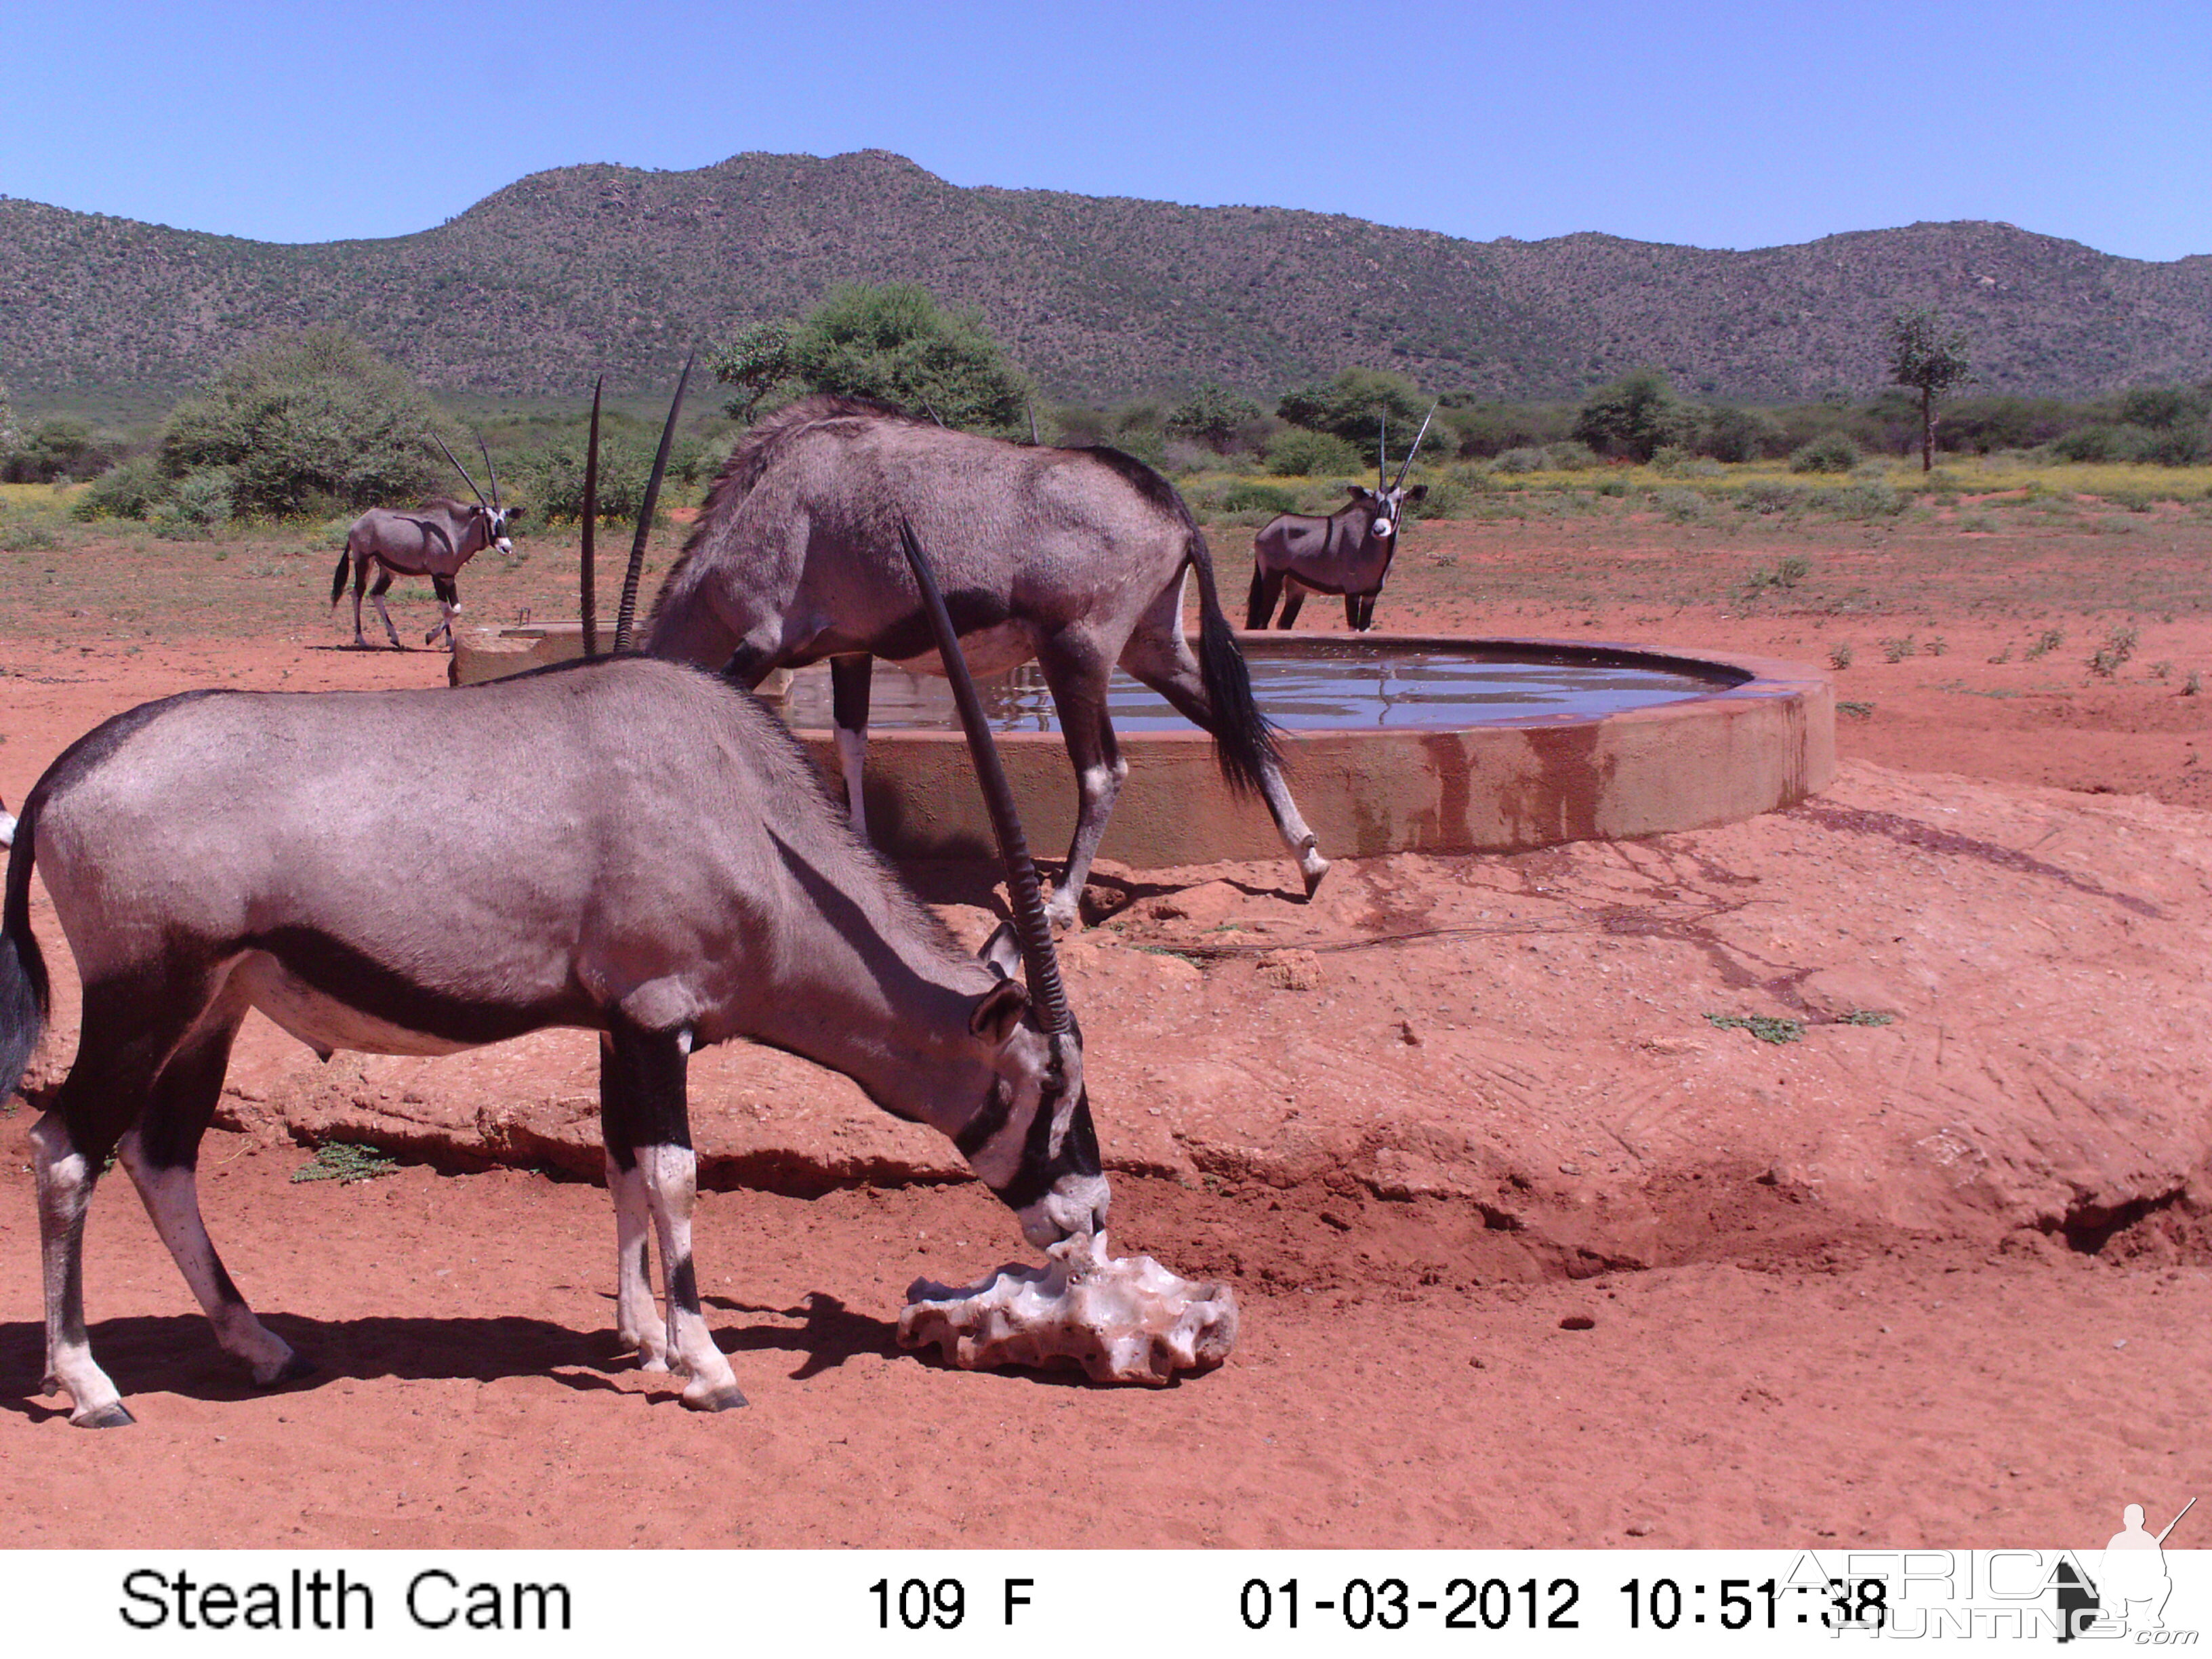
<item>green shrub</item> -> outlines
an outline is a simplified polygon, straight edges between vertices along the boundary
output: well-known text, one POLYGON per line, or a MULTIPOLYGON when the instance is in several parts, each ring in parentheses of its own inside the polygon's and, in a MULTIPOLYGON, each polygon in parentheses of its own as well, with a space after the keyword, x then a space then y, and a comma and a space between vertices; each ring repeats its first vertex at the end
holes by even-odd
POLYGON ((1571 435, 1592 447, 1605 447, 1641 460, 1648 460, 1663 446, 1683 443, 1695 433, 1697 415, 1677 398, 1666 377, 1655 368, 1638 368, 1589 394, 1578 410, 1571 435))
POLYGON ((1415 520, 1455 518, 1464 511, 1472 493, 1467 483, 1455 476, 1429 481, 1425 496, 1419 501, 1407 502, 1404 516, 1415 520))
POLYGON ((949 426, 1026 435, 1033 390, 1026 376, 1012 365, 975 312, 949 312, 919 283, 894 283, 838 286, 803 320, 757 323, 708 358, 718 380, 740 388, 726 408, 736 417, 749 420, 763 404, 786 401, 810 392, 866 397, 934 417, 949 426))
MULTIPOLYGON (((575 522, 582 518, 583 480, 587 439, 584 434, 567 434, 523 454, 513 465, 514 489, 547 521, 575 522)), ((597 512, 601 523, 634 524, 641 507, 659 438, 619 431, 609 432, 603 427, 597 489, 597 512)), ((664 510, 673 493, 702 488, 717 469, 720 456, 696 438, 678 440, 672 445, 662 500, 664 510)))
POLYGON ((121 443, 115 434, 96 433, 88 422, 71 416, 54 416, 0 444, 0 481, 13 483, 57 483, 89 479, 98 476, 115 463, 121 443))
MULTIPOLYGON (((220 467, 227 471, 226 494, 238 512, 283 517, 328 509, 332 502, 357 507, 422 497, 446 471, 429 441, 437 411, 412 377, 339 328, 323 328, 276 335, 233 359, 205 391, 177 404, 161 440, 161 471, 174 478, 220 467)), ((204 483, 191 515, 212 497, 204 483)))
POLYGON ((1800 472, 1847 473, 1861 464, 1862 454, 1858 446, 1847 434, 1832 431, 1808 442, 1791 454, 1789 464, 1791 471, 1800 472))
POLYGON ((2202 423, 2146 432, 2139 446, 2140 459, 2159 465, 2179 467, 2197 465, 2208 457, 2207 429, 2202 423))
POLYGON ((1773 480, 1757 480, 1745 485, 1740 498, 1746 507, 1762 514, 1772 514, 1798 510, 1806 505, 1812 493, 1803 487, 1773 480))
POLYGON ((1209 383, 1201 386, 1166 416, 1165 429, 1168 434, 1194 440, 1220 454, 1250 447, 1267 421, 1261 405, 1252 399, 1209 383))
POLYGON ((32 512, 0 510, 0 553, 41 550, 58 546, 61 539, 55 525, 48 519, 32 512))
POLYGON ((1885 480, 1865 480, 1837 489, 1819 491, 1813 496, 1813 504, 1845 519, 1862 520, 1899 514, 1906 503, 1905 496, 1885 480))
POLYGON ((1285 395, 1278 404, 1278 416, 1295 426, 1337 436, 1353 447, 1361 458, 1373 458, 1382 422, 1387 419, 1390 437, 1389 459, 1394 465, 1403 459, 1432 402, 1407 378, 1390 372, 1353 368, 1343 370, 1325 386, 1305 388, 1285 395))
POLYGON ((71 517, 84 521, 108 519, 143 520, 148 517, 157 501, 170 495, 174 483, 162 475, 155 456, 144 455, 124 461, 94 480, 70 504, 71 517))
POLYGON ((1295 492, 1286 487, 1251 481, 1239 481, 1223 493, 1219 509, 1225 513, 1263 511, 1271 515, 1295 512, 1297 507, 1297 497, 1295 492))
POLYGON ((1704 410, 1695 440, 1696 446, 1702 453, 1719 461, 1735 463, 1750 462, 1780 452, 1787 446, 1783 426, 1776 417, 1763 410, 1716 406, 1704 410))
POLYGON ((1292 426, 1279 432, 1268 441, 1264 455, 1268 472, 1280 477, 1361 476, 1366 465, 1352 446, 1336 435, 1292 426))
POLYGON ((207 539, 216 525, 225 522, 234 515, 234 479, 229 468, 209 467, 192 471, 174 482, 168 494, 155 504, 149 516, 157 534, 169 539, 207 539))

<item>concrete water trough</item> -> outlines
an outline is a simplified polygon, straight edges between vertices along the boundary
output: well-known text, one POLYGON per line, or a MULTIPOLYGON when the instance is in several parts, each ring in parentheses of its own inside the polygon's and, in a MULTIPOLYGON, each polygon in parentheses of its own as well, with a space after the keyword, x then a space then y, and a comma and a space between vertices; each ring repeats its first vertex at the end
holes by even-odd
MULTIPOLYGON (((1625 645, 1407 634, 1274 634, 1241 635, 1261 706, 1280 726, 1291 787, 1328 856, 1522 850, 1573 840, 1626 838, 1719 824, 1791 805, 1824 788, 1834 769, 1833 692, 1826 676, 1804 665, 1711 652, 1657 652, 1625 645)), ((1233 796, 1218 774, 1209 738, 1176 716, 1148 690, 1116 674, 1111 712, 1130 773, 1099 852, 1138 869, 1279 857, 1284 851, 1263 805, 1233 796)), ((866 808, 872 837, 894 855, 924 858, 989 857, 991 832, 944 681, 878 663, 872 702, 866 808)), ((1073 830, 1076 786, 1034 665, 982 687, 1033 848, 1056 857, 1073 830)), ((555 623, 465 630, 453 661, 456 684, 494 678, 581 655, 580 624, 555 623)), ((826 665, 764 685, 837 789, 826 665)))

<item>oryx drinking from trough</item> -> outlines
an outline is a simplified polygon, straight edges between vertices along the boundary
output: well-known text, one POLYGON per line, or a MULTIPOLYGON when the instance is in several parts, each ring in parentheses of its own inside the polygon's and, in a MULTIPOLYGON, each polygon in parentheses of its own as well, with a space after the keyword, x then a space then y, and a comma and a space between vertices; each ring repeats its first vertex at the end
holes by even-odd
POLYGON ((460 611, 456 580, 459 568, 488 546, 505 554, 513 550, 507 526, 522 517, 523 508, 503 505, 488 449, 483 453, 493 495, 487 500, 448 448, 445 453, 478 499, 475 506, 440 496, 411 511, 374 508, 355 520, 334 573, 331 605, 339 602, 349 565, 353 570, 355 647, 368 648, 362 628, 362 602, 372 563, 379 568, 375 584, 368 592, 396 650, 403 648, 382 599, 396 575, 428 575, 443 611, 441 624, 426 635, 426 646, 444 634, 449 650, 453 646, 452 624, 460 611))
POLYGON ((1252 630, 1266 629, 1278 601, 1287 589, 1278 625, 1292 628, 1307 592, 1336 593, 1344 597, 1347 627, 1363 632, 1371 628, 1375 605, 1396 550, 1403 506, 1425 499, 1426 485, 1404 489, 1404 479, 1430 424, 1425 419, 1394 482, 1388 480, 1384 452, 1378 447, 1378 487, 1346 485, 1351 501, 1329 516, 1284 514, 1269 521, 1256 535, 1246 626, 1252 630))
MULTIPOLYGON (((1097 1231, 1109 1205, 1085 1087, 1082 1042, 1061 991, 1039 882, 1024 854, 1007 860, 1015 924, 971 959, 850 830, 808 757, 774 715, 736 685, 687 665, 630 656, 580 662, 462 690, 363 693, 192 692, 143 706, 98 726, 53 763, 24 803, 0 915, 0 1077, 13 1088, 43 1023, 47 978, 28 916, 35 859, 84 985, 78 1058, 33 1133, 45 1279, 47 1391, 67 1390, 75 1424, 107 1427, 132 1420, 88 1346, 81 1279, 85 1210, 110 1152, 122 1164, 224 1347, 267 1385, 309 1368, 251 1312, 207 1239, 195 1191, 196 1151, 216 1105, 234 1032, 251 1006, 315 1049, 437 1054, 558 1025, 600 1033, 601 1115, 617 1232, 617 1333, 650 1369, 684 1371, 684 1402, 703 1410, 744 1403, 702 1316, 690 1241, 696 1170, 686 1110, 686 1057, 700 1046, 741 1037, 795 1053, 851 1077, 883 1109, 945 1133, 1040 1245, 1097 1231), (668 1305, 659 1324, 649 1285, 648 1231, 658 1237, 668 1305)), ((978 773, 1000 817, 1012 805, 987 731, 970 731, 978 773)))
POLYGON ((975 672, 1000 672, 1033 658, 1041 664, 1077 775, 1079 810, 1064 874, 1048 909, 1055 926, 1073 922, 1085 878, 1127 770, 1107 711, 1108 679, 1117 664, 1214 737, 1218 760, 1231 785, 1262 796, 1311 893, 1328 870, 1284 781, 1271 730, 1253 699, 1246 665, 1219 605, 1206 542, 1180 496, 1156 471, 1116 450, 1030 447, 943 428, 866 400, 812 396, 763 420, 733 452, 655 603, 644 647, 649 654, 720 668, 740 685, 756 686, 774 669, 830 660, 835 724, 853 823, 862 834, 861 773, 872 657, 939 672, 913 580, 899 551, 897 525, 909 520, 939 562, 949 609, 975 672), (1196 575, 1200 632, 1194 657, 1182 626, 1185 574, 1196 575))

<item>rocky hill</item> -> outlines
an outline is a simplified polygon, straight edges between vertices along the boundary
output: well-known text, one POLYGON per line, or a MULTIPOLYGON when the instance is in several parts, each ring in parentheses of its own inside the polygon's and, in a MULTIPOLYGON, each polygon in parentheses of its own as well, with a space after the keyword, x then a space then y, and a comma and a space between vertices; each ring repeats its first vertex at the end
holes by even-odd
POLYGON ((603 366, 617 386, 664 382, 685 350, 762 317, 803 311, 836 281, 919 279, 951 302, 975 307, 1051 396, 1101 401, 1212 380, 1267 394, 1354 363, 1403 369, 1431 386, 1513 398, 1561 396, 1646 362, 1701 396, 1783 401, 1877 386, 1881 325, 1899 303, 1935 302, 1969 328, 1985 390, 2081 396, 2138 381, 2198 380, 2212 374, 2212 256, 2160 264, 2124 259, 2002 224, 1967 222, 1835 235, 1803 245, 1733 253, 1583 234, 1540 242, 1477 242, 1333 216, 1264 207, 1205 208, 1047 191, 956 188, 896 155, 876 150, 824 159, 750 154, 689 173, 581 165, 529 176, 438 228, 401 238, 295 246, 255 243, 0 198, 0 379, 22 394, 185 385, 202 379, 249 337, 274 325, 342 322, 446 390, 527 395, 573 393, 603 366))

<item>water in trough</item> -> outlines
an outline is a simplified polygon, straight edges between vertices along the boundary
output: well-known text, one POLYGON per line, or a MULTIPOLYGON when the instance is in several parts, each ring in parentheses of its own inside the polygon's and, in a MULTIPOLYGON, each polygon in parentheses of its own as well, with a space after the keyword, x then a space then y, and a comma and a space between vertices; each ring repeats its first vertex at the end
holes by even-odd
MULTIPOLYGON (((1270 719, 1290 730, 1451 728, 1592 718, 1728 690, 1751 678, 1741 670, 1628 651, 1425 647, 1310 639, 1280 652, 1260 642, 1246 645, 1255 696, 1270 719)), ((950 690, 945 681, 878 662, 872 683, 870 725, 878 729, 939 729, 957 725, 950 690)), ((978 686, 996 731, 1056 731, 1053 704, 1041 672, 1033 662, 978 686)), ((1109 716, 1121 732, 1188 728, 1188 724, 1151 689, 1117 672, 1109 688, 1109 716)), ((826 729, 832 724, 830 678, 826 665, 794 674, 781 709, 796 729, 826 729)))

